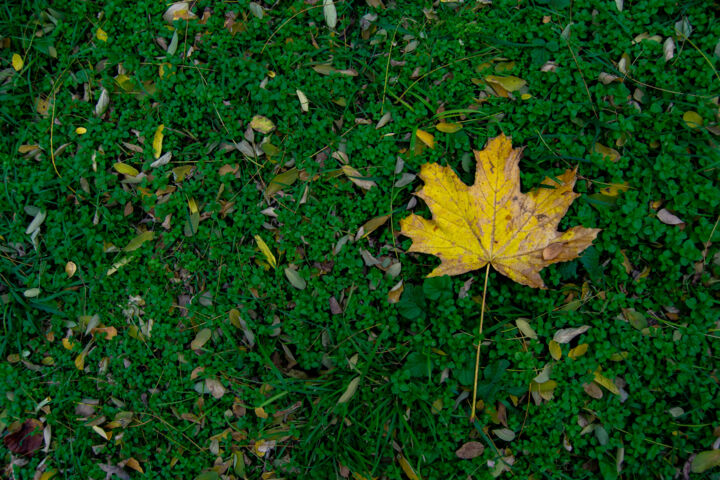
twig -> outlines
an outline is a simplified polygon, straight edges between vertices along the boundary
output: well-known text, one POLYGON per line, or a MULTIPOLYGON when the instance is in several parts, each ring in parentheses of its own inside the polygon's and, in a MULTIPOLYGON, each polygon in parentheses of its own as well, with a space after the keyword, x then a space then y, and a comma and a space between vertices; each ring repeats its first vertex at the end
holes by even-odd
POLYGON ((488 262, 486 266, 483 294, 481 309, 481 313, 479 329, 479 337, 477 345, 475 366, 473 388, 473 397, 471 409, 471 415, 470 420, 471 422, 475 420, 476 409, 477 389, 480 353, 482 341, 482 336, 484 316, 486 301, 487 286, 490 266, 490 262, 488 262))

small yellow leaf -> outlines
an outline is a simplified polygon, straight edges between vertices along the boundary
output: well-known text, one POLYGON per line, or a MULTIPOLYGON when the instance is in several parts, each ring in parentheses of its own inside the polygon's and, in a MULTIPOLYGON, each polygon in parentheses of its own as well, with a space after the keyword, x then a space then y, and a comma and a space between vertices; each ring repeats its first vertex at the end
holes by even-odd
POLYGON ((463 128, 462 124, 456 123, 450 123, 443 122, 436 124, 435 128, 439 131, 445 133, 455 133, 463 128))
POLYGON ((299 170, 294 167, 290 169, 275 176, 269 183, 267 188, 265 192, 266 197, 272 197, 276 193, 284 188, 293 184, 299 177, 299 170))
POLYGON ((120 74, 115 77, 116 82, 125 92, 130 92, 134 90, 134 85, 132 80, 130 76, 126 74, 120 74))
POLYGON ((231 309, 229 312, 229 320, 232 325, 237 328, 243 328, 243 323, 241 320, 241 318, 239 310, 235 309, 231 309))
POLYGON ((696 129, 703 126, 704 122, 702 117, 698 113, 694 111, 688 111, 683 114, 683 119, 687 126, 691 128, 696 129))
POLYGON ((405 474, 409 480, 420 480, 420 478, 414 470, 410 464, 403 455, 399 454, 397 456, 397 460, 400 466, 405 474))
POLYGON ((434 149, 434 136, 431 134, 420 129, 416 129, 416 135, 423 143, 429 147, 429 148, 434 149))
POLYGON ((154 231, 146 231, 133 238, 123 249, 124 252, 130 252, 136 250, 142 246, 142 244, 154 238, 154 231))
POLYGON ((551 355, 554 360, 559 360, 562 356, 562 351, 560 345, 557 341, 553 340, 549 340, 551 341, 548 344, 549 350, 551 355))
POLYGON ((587 343, 583 343, 570 350, 568 354, 568 358, 574 359, 579 358, 579 357, 584 355, 587 351, 589 346, 587 343))
POLYGON ((39 97, 38 96, 36 103, 36 111, 40 114, 44 116, 46 116, 48 113, 50 106, 50 102, 47 98, 39 97))
POLYGON ((499 85, 508 92, 514 92, 520 89, 526 85, 526 81, 520 78, 513 76, 503 76, 489 75, 485 77, 485 81, 491 84, 491 86, 495 85, 499 85))
POLYGON ((173 176, 176 182, 182 182, 188 174, 192 171, 193 167, 192 165, 186 165, 182 166, 176 167, 172 169, 173 176))
POLYGON ((68 350, 72 350, 74 347, 75 343, 71 341, 70 340, 70 339, 66 337, 62 339, 62 344, 64 348, 68 350))
POLYGON ((83 134, 87 133, 87 129, 84 127, 78 127, 75 129, 75 133, 79 135, 83 135, 83 134))
POLYGON ((82 351, 76 358, 74 362, 75 365, 78 370, 84 370, 84 364, 86 355, 86 351, 82 351))
POLYGON ((273 269, 275 269, 277 265, 277 262, 275 257, 268 246, 262 238, 258 235, 254 235, 254 238, 260 250, 263 254, 273 269))
POLYGON ((392 304, 394 303, 398 303, 404 290, 403 280, 400 280, 388 293, 388 303, 392 304))
POLYGON ((162 152, 162 147, 164 135, 163 132, 164 128, 164 124, 160 124, 157 128, 154 135, 153 142, 152 147, 153 145, 153 150, 154 158, 157 159, 161 156, 162 152))
POLYGON ((211 338, 212 332, 209 328, 204 328, 199 331, 196 335, 190 346, 192 350, 197 350, 203 347, 208 341, 211 338))
POLYGON ((35 150, 39 149, 39 146, 34 144, 32 145, 25 144, 18 147, 18 153, 23 154, 31 152, 35 150))
POLYGON ((144 473, 144 472, 138 461, 132 457, 126 461, 126 466, 140 473, 144 473))
POLYGON ((594 151, 603 155, 603 157, 609 157, 610 161, 615 162, 621 157, 620 153, 616 150, 599 143, 594 144, 594 151))
POLYGON ((109 440, 112 434, 111 432, 107 432, 100 427, 93 424, 92 428, 95 432, 106 440, 109 440))
POLYGON ((75 263, 71 261, 67 262, 65 267, 65 271, 68 277, 68 278, 72 278, 75 274, 77 269, 77 267, 75 263))
POLYGON ((605 388, 612 393, 619 395, 619 390, 612 380, 604 376, 600 372, 600 367, 594 373, 594 381, 598 384, 605 388))
POLYGON ((196 213, 198 212, 198 208, 194 198, 190 198, 189 200, 188 198, 188 206, 191 213, 196 213))
POLYGON ((268 414, 265 412, 263 407, 256 407, 254 410, 255 413, 257 417, 265 419, 268 418, 268 414))
POLYGON ((628 352, 627 351, 624 351, 620 352, 616 352, 612 354, 609 358, 609 360, 616 362, 624 361, 628 356, 628 352))
MULTIPOLYGON (((382 216, 376 217, 366 222, 361 228, 362 232, 362 236, 359 238, 365 238, 385 223, 388 219, 390 215, 384 215, 382 216)), ((360 233, 360 230, 357 232, 360 233)))
POLYGON ((57 474, 57 470, 53 469, 45 471, 42 475, 41 475, 39 480, 49 480, 57 474))
POLYGON ((532 95, 528 93, 524 93, 522 94, 521 95, 521 99, 524 100, 528 100, 533 97, 532 96, 532 95))
POLYGON ((119 173, 127 175, 133 177, 137 176, 140 172, 138 170, 131 166, 121 162, 117 162, 112 167, 119 173))
POLYGON ((24 64, 23 58, 19 55, 19 54, 15 53, 12 56, 12 64, 13 68, 17 71, 19 71, 23 68, 24 64))
POLYGON ((496 63, 494 68, 496 72, 500 73, 513 70, 515 67, 515 62, 500 62, 496 63))
POLYGON ((618 196, 622 192, 629 190, 630 186, 627 182, 620 184, 611 184, 608 186, 603 188, 598 192, 604 195, 614 197, 618 196))
POLYGON ((108 38, 108 34, 101 28, 96 29, 96 38, 101 41, 103 42, 107 42, 108 38))
POLYGON ((263 116, 257 115, 251 120, 250 127, 254 130, 264 134, 268 134, 275 129, 275 126, 271 120, 263 116))
POLYGON ((553 380, 548 380, 547 382, 539 383, 533 380, 530 385, 530 391, 533 392, 543 393, 552 392, 557 386, 557 382, 553 380))

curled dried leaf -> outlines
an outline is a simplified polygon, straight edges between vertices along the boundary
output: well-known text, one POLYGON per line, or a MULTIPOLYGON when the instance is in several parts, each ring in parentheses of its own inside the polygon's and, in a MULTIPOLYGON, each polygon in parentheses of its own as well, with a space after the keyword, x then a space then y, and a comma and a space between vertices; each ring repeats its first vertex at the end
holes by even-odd
POLYGON ((472 459, 477 457, 481 455, 484 451, 484 446, 482 443, 475 441, 471 441, 462 445, 456 452, 456 457, 463 459, 472 459))
POLYGON ((32 456, 41 447, 43 440, 43 423, 36 419, 29 419, 22 423, 19 429, 7 435, 2 441, 8 449, 15 454, 32 456))

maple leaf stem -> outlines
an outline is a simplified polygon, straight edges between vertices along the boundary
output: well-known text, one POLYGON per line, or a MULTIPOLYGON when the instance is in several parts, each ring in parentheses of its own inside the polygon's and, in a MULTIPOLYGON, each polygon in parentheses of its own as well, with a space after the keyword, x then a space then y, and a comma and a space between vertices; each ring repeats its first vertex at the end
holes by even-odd
POLYGON ((481 314, 479 328, 479 336, 476 351, 475 368, 474 373, 472 406, 470 421, 475 421, 476 411, 477 387, 478 381, 479 365, 482 336, 484 316, 485 309, 487 288, 490 266, 490 262, 488 262, 486 266, 481 309, 481 314))

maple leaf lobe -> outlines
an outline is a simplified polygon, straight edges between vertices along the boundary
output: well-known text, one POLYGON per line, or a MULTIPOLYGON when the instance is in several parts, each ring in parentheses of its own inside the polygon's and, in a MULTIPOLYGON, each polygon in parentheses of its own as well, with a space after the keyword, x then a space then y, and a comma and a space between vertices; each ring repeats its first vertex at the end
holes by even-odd
POLYGON ((429 220, 414 214, 401 220, 401 233, 411 238, 413 243, 408 251, 430 254, 441 258, 441 264, 427 276, 458 275, 484 267, 488 262, 498 271, 519 283, 536 288, 546 288, 538 272, 549 264, 575 259, 595 239, 600 230, 576 226, 564 232, 556 231, 559 223, 578 194, 573 191, 577 169, 567 170, 555 179, 546 178, 539 187, 525 194, 520 191, 519 166, 523 148, 513 148, 509 138, 502 134, 490 140, 483 150, 475 151, 476 171, 474 184, 470 186, 464 184, 450 167, 436 164, 424 164, 419 175, 425 186, 415 194, 427 204, 433 216, 429 220))

